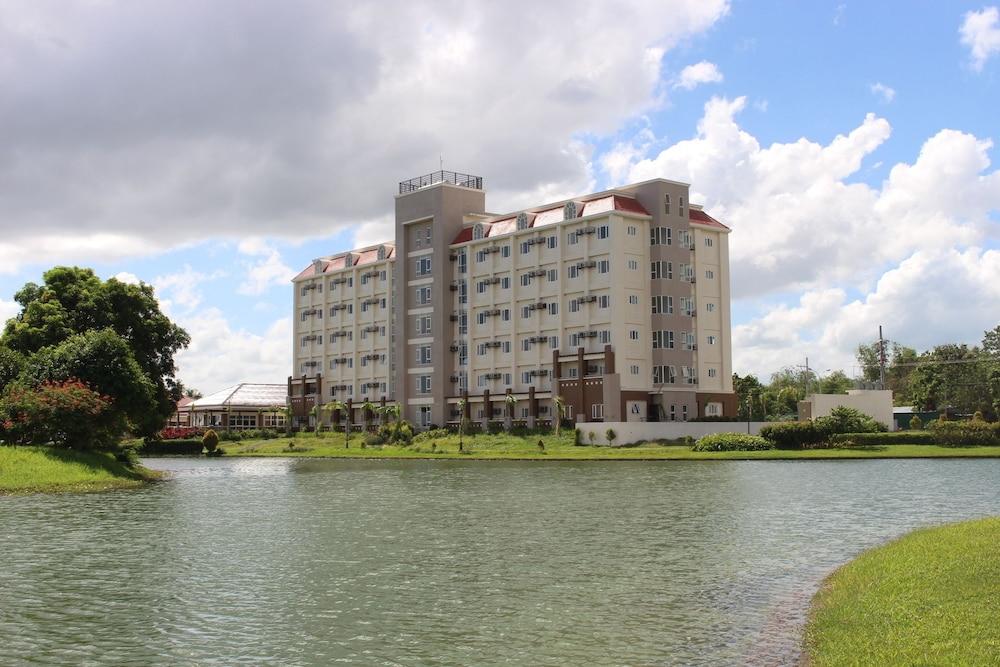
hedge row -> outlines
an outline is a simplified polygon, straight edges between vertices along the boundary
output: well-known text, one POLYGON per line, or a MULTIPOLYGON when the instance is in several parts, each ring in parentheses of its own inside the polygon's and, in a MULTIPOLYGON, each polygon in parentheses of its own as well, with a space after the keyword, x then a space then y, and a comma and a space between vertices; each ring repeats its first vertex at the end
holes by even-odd
POLYGON ((773 448, 772 443, 760 436, 738 433, 716 433, 701 437, 692 448, 692 451, 753 451, 768 450, 773 448))
POLYGON ((180 439, 153 441, 145 441, 137 447, 138 454, 142 456, 163 455, 184 455, 188 456, 201 454, 203 449, 203 445, 201 437, 196 439, 180 439))
POLYGON ((877 446, 909 444, 914 445, 931 445, 939 444, 934 434, 928 431, 916 430, 912 431, 882 432, 876 433, 854 433, 834 434, 828 437, 827 442, 832 446, 877 446))
POLYGON ((1000 422, 992 423, 976 419, 960 422, 935 420, 929 423, 927 428, 934 438, 937 444, 950 447, 1000 445, 1000 422))

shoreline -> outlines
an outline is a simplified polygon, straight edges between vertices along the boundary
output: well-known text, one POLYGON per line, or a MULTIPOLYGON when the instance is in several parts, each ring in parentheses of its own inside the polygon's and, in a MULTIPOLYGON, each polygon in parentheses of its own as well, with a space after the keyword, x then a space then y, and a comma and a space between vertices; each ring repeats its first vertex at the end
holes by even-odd
POLYGON ((1000 555, 995 546, 1000 535, 1000 515, 916 528, 858 553, 823 577, 811 599, 801 640, 802 666, 856 664, 859 659, 877 664, 978 664, 1000 644, 1000 634, 994 622, 1000 605, 995 600, 1000 589, 994 574, 1000 555))
POLYGON ((37 446, 1 446, 0 451, 0 497, 58 493, 92 493, 124 489, 134 489, 165 479, 165 474, 145 467, 140 464, 127 464, 116 460, 112 454, 105 452, 79 451, 37 446))

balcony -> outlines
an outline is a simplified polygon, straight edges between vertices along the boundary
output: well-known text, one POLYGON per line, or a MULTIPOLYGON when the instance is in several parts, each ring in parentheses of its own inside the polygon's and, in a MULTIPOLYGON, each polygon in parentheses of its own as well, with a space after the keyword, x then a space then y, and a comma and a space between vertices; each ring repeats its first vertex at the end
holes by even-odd
POLYGON ((407 194, 437 183, 445 183, 479 190, 483 190, 483 177, 449 171, 440 170, 426 175, 420 176, 403 181, 399 183, 399 194, 407 194))

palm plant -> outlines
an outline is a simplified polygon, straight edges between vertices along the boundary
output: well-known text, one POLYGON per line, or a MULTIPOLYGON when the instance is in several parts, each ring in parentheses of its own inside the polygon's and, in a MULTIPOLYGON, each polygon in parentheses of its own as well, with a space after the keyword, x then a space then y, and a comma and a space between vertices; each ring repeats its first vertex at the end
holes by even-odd
POLYGON ((515 410, 518 400, 513 394, 506 394, 504 401, 506 405, 506 413, 505 418, 506 424, 506 428, 508 432, 512 429, 515 410))
POLYGON ((460 412, 459 429, 459 435, 460 439, 459 444, 459 451, 463 451, 463 446, 464 444, 463 437, 466 421, 466 415, 465 415, 467 403, 466 399, 463 398, 458 401, 458 407, 460 412))
POLYGON ((376 409, 376 405, 367 400, 362 405, 362 413, 365 430, 366 432, 370 430, 371 417, 374 413, 376 409))
POLYGON ((565 410, 565 399, 557 394, 553 399, 555 411, 555 432, 557 437, 559 437, 561 428, 561 422, 564 410, 565 410))
POLYGON ((394 438, 397 438, 401 429, 401 410, 399 404, 390 404, 385 406, 384 410, 385 416, 394 420, 394 438))
POLYGON ((345 448, 349 448, 350 424, 350 415, 346 403, 339 400, 334 400, 326 405, 329 405, 331 410, 334 410, 342 414, 344 418, 345 448))

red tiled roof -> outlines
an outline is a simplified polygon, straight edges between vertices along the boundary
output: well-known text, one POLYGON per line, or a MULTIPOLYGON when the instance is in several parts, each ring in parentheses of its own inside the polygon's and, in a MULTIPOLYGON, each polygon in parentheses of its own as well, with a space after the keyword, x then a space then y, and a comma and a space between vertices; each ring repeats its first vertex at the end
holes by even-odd
POLYGON ((535 217, 533 227, 538 227, 559 222, 563 220, 563 206, 553 208, 538 212, 535 217))
POLYGON ((716 220, 702 210, 699 209, 689 208, 689 217, 691 221, 708 226, 729 230, 730 228, 716 220))
POLYGON ((180 409, 187 406, 194 401, 194 399, 186 396, 176 402, 176 408, 180 409))
POLYGON ((473 236, 473 227, 464 227, 452 241, 452 245, 457 244, 464 243, 472 240, 473 236))
MULTIPOLYGON (((352 258, 352 266, 371 263, 378 261, 378 252, 379 248, 377 247, 358 252, 350 251, 352 258)), ((323 265, 322 273, 348 268, 346 260, 348 252, 331 259, 326 259, 320 260, 323 265)), ((293 280, 313 277, 317 275, 315 271, 315 265, 312 263, 298 274, 293 280)), ((387 247, 386 260, 395 256, 395 246, 392 244, 381 244, 387 247)))
POLYGON ((491 223, 488 234, 489 237, 497 236, 509 233, 516 230, 516 217, 509 217, 491 223))
POLYGON ((613 210, 631 212, 646 215, 650 215, 639 202, 631 198, 615 195, 610 195, 585 202, 581 215, 586 216, 593 215, 613 210))

